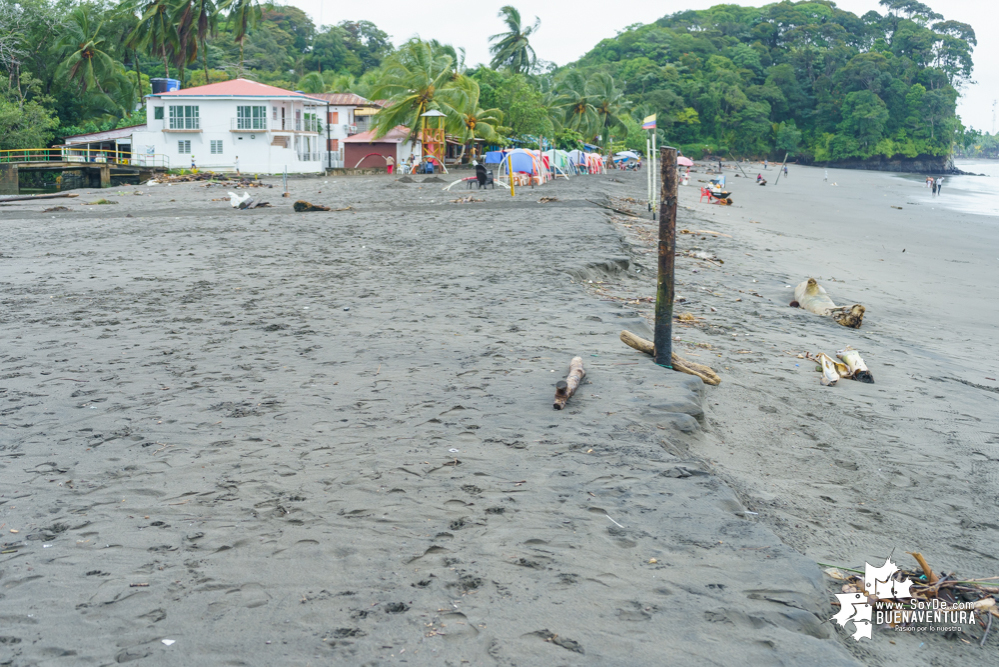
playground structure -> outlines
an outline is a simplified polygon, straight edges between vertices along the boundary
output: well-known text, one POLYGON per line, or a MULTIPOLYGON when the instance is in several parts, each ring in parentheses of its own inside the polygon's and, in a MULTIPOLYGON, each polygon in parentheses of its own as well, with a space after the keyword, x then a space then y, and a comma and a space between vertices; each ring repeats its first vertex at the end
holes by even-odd
POLYGON ((55 147, 51 148, 17 149, 0 151, 0 195, 20 195, 20 175, 35 172, 59 172, 59 190, 66 190, 84 187, 107 188, 118 182, 147 180, 156 173, 170 168, 168 156, 115 150, 97 150, 86 148, 55 147))

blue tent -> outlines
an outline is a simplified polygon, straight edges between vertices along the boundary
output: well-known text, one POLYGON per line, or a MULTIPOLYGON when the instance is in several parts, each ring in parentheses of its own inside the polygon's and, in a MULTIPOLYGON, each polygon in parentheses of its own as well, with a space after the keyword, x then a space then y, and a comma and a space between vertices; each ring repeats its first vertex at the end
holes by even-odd
POLYGON ((484 163, 487 164, 500 164, 503 160, 505 155, 505 151, 492 151, 486 153, 484 163))
MULTIPOLYGON (((523 149, 516 149, 510 152, 510 162, 512 162, 512 170, 515 172, 521 172, 535 175, 538 171, 536 167, 538 159, 536 156, 523 149)), ((505 169, 508 163, 505 159, 503 163, 505 169)))

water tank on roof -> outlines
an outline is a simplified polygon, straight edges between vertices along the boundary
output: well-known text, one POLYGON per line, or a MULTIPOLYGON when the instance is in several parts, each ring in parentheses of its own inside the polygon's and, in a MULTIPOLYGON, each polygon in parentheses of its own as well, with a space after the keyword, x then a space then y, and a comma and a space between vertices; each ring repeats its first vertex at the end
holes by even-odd
POLYGON ((163 78, 152 78, 150 81, 152 88, 153 94, 158 94, 180 90, 180 81, 175 79, 163 78))

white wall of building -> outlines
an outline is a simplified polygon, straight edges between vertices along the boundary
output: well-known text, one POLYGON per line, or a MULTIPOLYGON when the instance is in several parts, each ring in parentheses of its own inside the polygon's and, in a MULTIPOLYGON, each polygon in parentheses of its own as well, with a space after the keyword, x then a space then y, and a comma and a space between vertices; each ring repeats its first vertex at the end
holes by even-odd
POLYGON ((147 96, 147 123, 145 131, 133 133, 133 151, 140 153, 163 154, 169 157, 171 168, 190 168, 193 161, 199 169, 225 171, 234 169, 237 155, 240 171, 246 173, 282 173, 286 168, 289 173, 314 173, 322 171, 326 136, 318 131, 324 128, 326 105, 292 98, 281 99, 225 97, 174 96, 147 96), (171 113, 170 107, 181 107, 180 115, 171 113), (239 107, 250 108, 248 116, 240 113, 239 107), (262 117, 253 107, 266 109, 262 117))

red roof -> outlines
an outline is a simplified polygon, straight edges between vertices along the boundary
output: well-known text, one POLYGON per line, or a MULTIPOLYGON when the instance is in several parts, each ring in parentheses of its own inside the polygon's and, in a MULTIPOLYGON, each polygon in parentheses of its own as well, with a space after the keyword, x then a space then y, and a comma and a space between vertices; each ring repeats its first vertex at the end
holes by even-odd
POLYGON ((409 134, 409 128, 403 125, 399 125, 389 131, 385 136, 376 139, 376 130, 371 130, 351 136, 340 141, 346 143, 402 143, 406 141, 409 134))
POLYGON ((225 97, 264 97, 269 98, 288 97, 319 101, 324 101, 308 95, 240 78, 238 79, 164 93, 154 94, 158 97, 176 97, 189 96, 212 97, 220 96, 225 97))
POLYGON ((331 105, 344 106, 376 106, 374 103, 358 95, 351 93, 324 93, 320 94, 313 94, 312 97, 323 100, 331 105))

